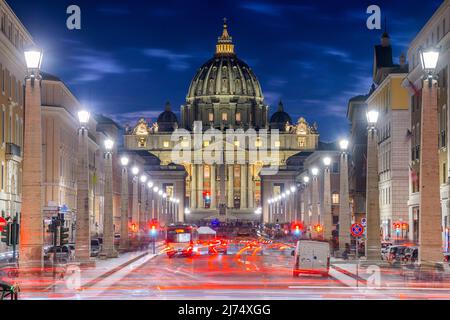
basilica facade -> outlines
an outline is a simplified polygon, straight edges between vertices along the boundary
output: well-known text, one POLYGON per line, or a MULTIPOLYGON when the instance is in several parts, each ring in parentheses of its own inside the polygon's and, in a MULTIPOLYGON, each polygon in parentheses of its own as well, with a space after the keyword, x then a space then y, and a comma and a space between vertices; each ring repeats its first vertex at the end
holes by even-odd
POLYGON ((276 169, 268 175, 276 175, 279 169, 286 171, 289 160, 305 152, 312 152, 319 147, 319 135, 316 124, 311 125, 303 118, 293 121, 280 102, 277 110, 270 118, 269 107, 265 102, 262 88, 253 70, 243 61, 237 57, 234 45, 225 21, 222 34, 218 39, 214 56, 198 69, 189 87, 185 104, 181 106, 179 120, 168 102, 155 123, 149 123, 144 119, 140 119, 135 127, 126 129, 124 146, 127 152, 147 152, 159 162, 162 171, 172 166, 182 166, 185 170, 185 185, 181 188, 177 188, 168 181, 161 181, 160 185, 169 196, 173 195, 180 199, 178 221, 194 221, 211 218, 267 221, 268 217, 267 213, 262 214, 264 195, 282 192, 291 186, 280 184, 264 186, 262 182, 262 172, 267 166, 276 169), (187 156, 181 159, 174 160, 174 149, 181 147, 192 152, 187 156), (254 159, 251 155, 268 146, 273 150, 264 159, 258 158, 254 159), (215 157, 215 161, 207 161, 201 155, 207 152, 216 154, 222 149, 223 157, 215 157), (195 137, 195 132, 202 136, 199 144, 195 137), (255 140, 249 136, 249 132, 256 134, 255 140), (228 132, 234 132, 233 138, 229 138, 228 132), (238 153, 242 157, 236 161, 238 153))

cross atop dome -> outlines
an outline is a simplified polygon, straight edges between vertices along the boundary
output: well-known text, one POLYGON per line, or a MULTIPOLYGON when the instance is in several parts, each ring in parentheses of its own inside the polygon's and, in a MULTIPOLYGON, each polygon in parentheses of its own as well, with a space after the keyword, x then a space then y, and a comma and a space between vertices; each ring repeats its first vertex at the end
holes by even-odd
POLYGON ((234 55, 234 45, 232 41, 232 37, 230 36, 228 32, 228 27, 227 20, 225 17, 223 20, 223 30, 222 35, 218 38, 218 42, 216 46, 216 55, 234 55))

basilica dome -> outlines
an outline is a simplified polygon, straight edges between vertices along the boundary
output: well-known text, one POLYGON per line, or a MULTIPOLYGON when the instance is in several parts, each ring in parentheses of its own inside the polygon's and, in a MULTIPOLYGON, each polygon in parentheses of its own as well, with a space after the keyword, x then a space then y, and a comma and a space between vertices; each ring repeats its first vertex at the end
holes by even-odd
POLYGON ((228 27, 225 19, 222 35, 218 39, 214 56, 201 66, 197 71, 191 82, 187 95, 186 102, 181 111, 181 123, 184 128, 192 129, 194 121, 202 121, 203 127, 228 128, 234 128, 238 127, 247 128, 252 127, 257 129, 266 127, 268 123, 268 107, 264 103, 264 99, 260 83, 249 65, 236 56, 232 39, 228 32, 228 27))
POLYGON ((159 131, 164 132, 171 132, 175 130, 178 126, 178 120, 175 114, 171 110, 171 106, 169 102, 167 102, 165 107, 165 111, 160 114, 157 120, 158 127, 159 131))
POLYGON ((288 113, 284 112, 284 107, 281 101, 280 102, 278 107, 278 111, 273 114, 270 120, 270 125, 271 129, 285 130, 284 129, 287 123, 292 125, 292 120, 288 113))

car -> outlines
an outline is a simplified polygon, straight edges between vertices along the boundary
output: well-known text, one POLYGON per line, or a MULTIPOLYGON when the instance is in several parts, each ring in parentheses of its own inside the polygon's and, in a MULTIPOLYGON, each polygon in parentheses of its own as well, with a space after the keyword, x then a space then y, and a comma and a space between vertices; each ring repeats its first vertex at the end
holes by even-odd
POLYGON ((99 239, 91 239, 91 251, 90 255, 91 257, 95 257, 99 255, 101 248, 101 244, 99 239))
POLYGON ((319 241, 301 240, 297 242, 296 248, 294 254, 294 261, 293 276, 297 277, 301 274, 310 274, 320 275, 324 277, 328 277, 330 268, 330 243, 323 241, 319 241))
POLYGON ((222 240, 217 239, 209 241, 208 252, 210 255, 222 253, 222 254, 227 255, 228 249, 228 243, 226 240, 222 240))
POLYGON ((401 261, 405 263, 414 263, 417 261, 418 257, 418 247, 411 246, 413 247, 407 247, 404 251, 400 256, 401 261))
POLYGON ((389 247, 388 246, 388 250, 386 254, 386 260, 390 263, 392 263, 399 262, 403 254, 407 247, 402 245, 394 245, 389 247))

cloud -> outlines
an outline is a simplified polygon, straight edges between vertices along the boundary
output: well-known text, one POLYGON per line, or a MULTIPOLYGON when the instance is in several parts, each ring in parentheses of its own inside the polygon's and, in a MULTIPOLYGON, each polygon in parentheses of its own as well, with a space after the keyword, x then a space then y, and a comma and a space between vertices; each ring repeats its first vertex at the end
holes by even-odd
POLYGON ((121 112, 117 113, 111 113, 106 115, 111 118, 119 124, 122 125, 130 124, 128 125, 133 126, 139 121, 139 119, 143 118, 147 121, 156 121, 158 117, 162 111, 152 110, 143 110, 139 111, 136 111, 124 113, 121 112))
POLYGON ((157 48, 144 49, 144 54, 149 57, 162 59, 167 61, 167 67, 174 71, 183 71, 190 68, 190 64, 186 61, 192 57, 191 55, 178 53, 172 51, 167 49, 157 48))
POLYGON ((281 16, 282 13, 286 11, 288 12, 297 11, 310 11, 315 9, 311 6, 301 5, 283 5, 270 3, 260 2, 245 2, 240 5, 241 8, 260 14, 268 15, 273 16, 281 16))
POLYGON ((122 74, 126 72, 125 68, 115 59, 108 53, 103 52, 90 49, 82 49, 77 51, 74 55, 69 58, 73 63, 73 67, 80 70, 79 76, 75 78, 72 82, 88 82, 101 80, 104 76, 108 75, 117 74, 122 74))

